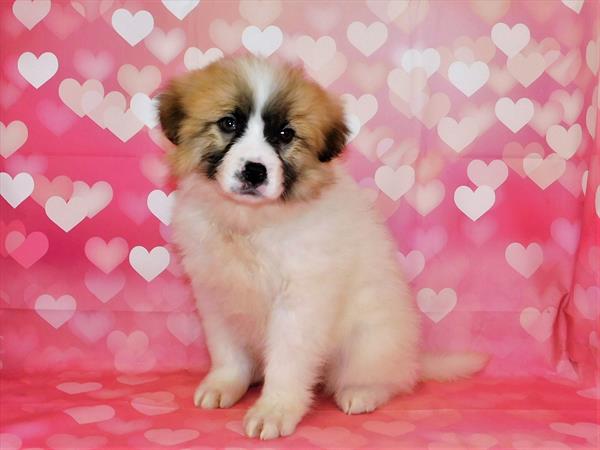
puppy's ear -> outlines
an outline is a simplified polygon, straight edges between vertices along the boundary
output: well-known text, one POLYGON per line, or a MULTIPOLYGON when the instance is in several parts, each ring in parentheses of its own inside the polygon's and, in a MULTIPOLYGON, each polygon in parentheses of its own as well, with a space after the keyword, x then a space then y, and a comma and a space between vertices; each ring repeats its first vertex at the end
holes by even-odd
POLYGON ((343 114, 340 114, 338 118, 332 122, 327 131, 325 137, 325 143, 323 148, 319 155, 319 161, 324 162, 330 161, 341 154, 346 144, 349 134, 349 130, 344 119, 343 114))
POLYGON ((180 95, 175 84, 171 83, 165 91, 159 95, 159 119, 164 134, 173 144, 177 145, 180 143, 179 132, 182 122, 185 117, 185 112, 182 104, 180 95))

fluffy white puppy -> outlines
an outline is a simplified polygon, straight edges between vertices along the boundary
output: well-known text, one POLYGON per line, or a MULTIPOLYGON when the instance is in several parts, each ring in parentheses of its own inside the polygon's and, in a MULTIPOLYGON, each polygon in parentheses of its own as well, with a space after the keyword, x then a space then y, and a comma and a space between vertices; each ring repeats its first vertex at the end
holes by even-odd
POLYGON ((251 57, 224 59, 174 80, 160 97, 160 121, 165 134, 176 146, 170 156, 173 170, 179 184, 173 216, 174 239, 181 252, 183 264, 193 286, 212 362, 211 370, 196 390, 194 402, 204 408, 230 407, 242 397, 252 382, 264 381, 261 396, 244 418, 246 435, 268 439, 291 434, 309 408, 314 386, 321 381, 343 411, 350 414, 370 412, 398 393, 410 392, 421 379, 445 380, 469 375, 484 367, 486 356, 474 353, 427 355, 421 352, 419 318, 409 288, 398 268, 393 241, 366 199, 335 158, 342 152, 348 133, 341 104, 296 68, 251 57))

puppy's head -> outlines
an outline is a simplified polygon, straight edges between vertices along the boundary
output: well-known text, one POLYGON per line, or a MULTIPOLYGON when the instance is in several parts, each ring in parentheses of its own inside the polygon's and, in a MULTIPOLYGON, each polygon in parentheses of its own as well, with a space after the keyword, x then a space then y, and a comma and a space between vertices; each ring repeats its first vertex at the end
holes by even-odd
POLYGON ((300 69, 287 66, 274 65, 258 58, 248 57, 237 59, 224 59, 174 80, 161 95, 159 103, 160 121, 164 134, 177 146, 170 156, 175 176, 182 177, 192 174, 205 179, 233 200, 246 203, 257 203, 281 200, 306 200, 314 197, 332 181, 333 173, 329 162, 342 152, 348 133, 341 104, 315 83, 305 78, 300 69))

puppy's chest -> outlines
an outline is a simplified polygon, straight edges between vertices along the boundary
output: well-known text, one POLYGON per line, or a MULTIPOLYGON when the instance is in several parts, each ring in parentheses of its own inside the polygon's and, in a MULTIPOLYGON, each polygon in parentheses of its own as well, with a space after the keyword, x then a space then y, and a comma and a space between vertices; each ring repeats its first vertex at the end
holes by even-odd
POLYGON ((286 277, 286 266, 277 243, 270 241, 265 235, 242 235, 213 229, 204 235, 198 248, 197 263, 203 267, 203 277, 207 282, 229 290, 234 289, 248 297, 255 295, 259 295, 266 298, 275 296, 283 284, 286 277))

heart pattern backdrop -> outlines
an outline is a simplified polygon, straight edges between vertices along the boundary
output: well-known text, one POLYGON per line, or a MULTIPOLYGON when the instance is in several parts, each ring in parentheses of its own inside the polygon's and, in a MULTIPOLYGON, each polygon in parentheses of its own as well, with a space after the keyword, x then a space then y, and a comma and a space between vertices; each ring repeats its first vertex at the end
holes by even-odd
MULTIPOLYGON (((377 210, 385 218, 398 244, 398 259, 414 289, 416 304, 423 314, 428 348, 476 348, 494 355, 486 373, 496 376, 562 376, 594 390, 599 383, 596 362, 599 347, 600 287, 600 153, 598 142, 600 39, 600 5, 592 0, 520 2, 513 0, 384 0, 311 2, 175 0, 106 0, 92 1, 20 0, 1 3, 0 120, 0 252, 1 256, 0 299, 2 331, 1 371, 6 375, 80 369, 112 371, 139 376, 150 371, 205 370, 209 362, 195 306, 170 238, 170 210, 176 195, 163 157, 169 145, 160 132, 155 112, 157 94, 170 76, 200 68, 224 56, 250 53, 303 65, 308 75, 343 98, 352 135, 344 161, 377 210)), ((67 385, 67 391, 94 387, 67 385)), ((93 414, 111 414, 106 408, 93 414)))

